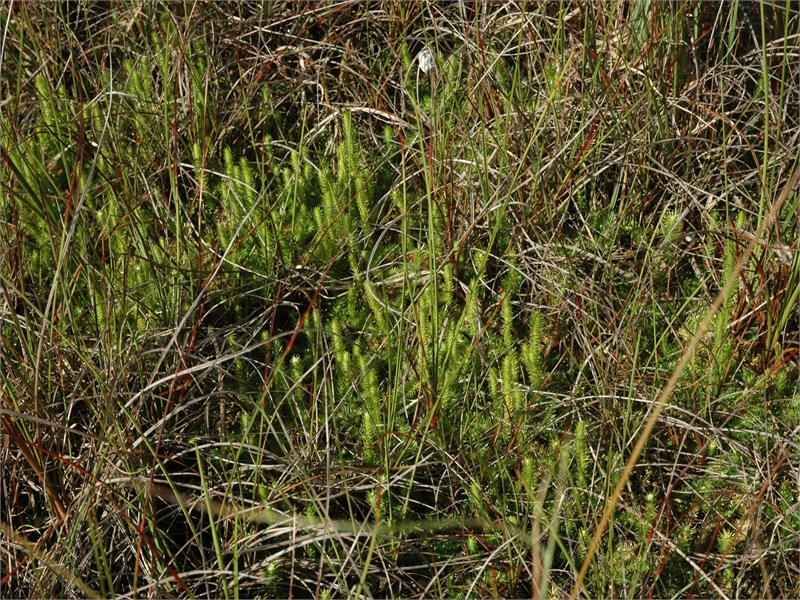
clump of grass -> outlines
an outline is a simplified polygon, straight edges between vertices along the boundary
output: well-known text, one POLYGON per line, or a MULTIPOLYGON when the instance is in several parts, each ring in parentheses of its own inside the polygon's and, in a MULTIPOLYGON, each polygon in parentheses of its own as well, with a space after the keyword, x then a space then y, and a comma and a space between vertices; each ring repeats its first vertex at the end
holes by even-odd
POLYGON ((429 6, 391 2, 382 4, 284 5, 13 5, 4 11, 0 177, 3 413, 3 592, 14 597, 66 596, 564 596, 574 589, 588 596, 797 595, 797 531, 794 432, 798 425, 797 192, 789 190, 779 214, 738 275, 735 266, 797 166, 797 12, 776 5, 544 4, 536 11, 512 4, 429 6), (734 282, 706 336, 701 339, 629 478, 622 471, 663 387, 713 299, 727 282, 734 282), (594 557, 591 542, 619 480, 625 487, 594 557))

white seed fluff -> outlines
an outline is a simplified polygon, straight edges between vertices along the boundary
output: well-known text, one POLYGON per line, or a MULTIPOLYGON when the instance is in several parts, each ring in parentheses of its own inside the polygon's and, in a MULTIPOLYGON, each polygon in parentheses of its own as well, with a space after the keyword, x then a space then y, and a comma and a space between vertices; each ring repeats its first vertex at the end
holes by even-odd
POLYGON ((791 247, 781 245, 773 249, 777 255, 781 263, 785 266, 791 266, 793 261, 793 255, 791 247))
POLYGON ((418 65, 420 70, 424 73, 429 72, 435 69, 435 60, 433 54, 429 48, 425 47, 417 56, 418 65))

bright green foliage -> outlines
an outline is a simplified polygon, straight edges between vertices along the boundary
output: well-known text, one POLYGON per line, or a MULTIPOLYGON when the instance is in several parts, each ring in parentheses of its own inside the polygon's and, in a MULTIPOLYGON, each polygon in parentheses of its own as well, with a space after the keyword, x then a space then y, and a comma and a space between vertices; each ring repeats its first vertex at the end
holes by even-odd
POLYGON ((537 476, 535 470, 536 466, 534 460, 530 457, 528 457, 523 460, 521 480, 530 500, 532 500, 536 497, 537 485, 537 476))
MULTIPOLYGON (((325 264, 338 254, 342 247, 349 249, 356 242, 354 238, 356 223, 368 221, 372 201, 373 185, 370 172, 366 169, 365 162, 358 145, 350 114, 344 113, 341 126, 342 139, 337 148, 337 167, 335 175, 326 168, 320 169, 318 177, 323 202, 313 211, 317 227, 315 241, 316 249, 315 254, 318 260, 325 264)), ((354 257, 359 258, 359 252, 354 257)))
POLYGON ((578 488, 585 489, 587 481, 588 470, 590 458, 586 435, 586 422, 582 420, 577 423, 575 428, 574 439, 572 448, 576 469, 576 481, 578 488))
POLYGON ((671 210, 667 210, 662 214, 661 221, 661 233, 674 243, 679 240, 681 233, 679 222, 680 215, 677 211, 671 210))
POLYGON ((502 367, 502 389, 504 404, 507 412, 506 419, 511 420, 517 411, 523 409, 524 397, 518 386, 518 370, 519 360, 515 351, 511 350, 503 360, 502 367))
POLYGON ((530 384, 533 389, 541 389, 544 378, 542 351, 541 347, 542 341, 542 332, 544 319, 539 311, 535 311, 531 316, 530 321, 530 335, 528 341, 522 345, 521 352, 521 357, 526 369, 530 384))
MULTIPOLYGON (((714 318, 714 345, 713 349, 714 361, 714 380, 717 385, 722 385, 725 380, 733 350, 732 342, 728 334, 728 327, 730 323, 732 311, 737 299, 736 287, 727 295, 719 312, 714 318)), ((730 279, 735 263, 735 243, 729 239, 726 243, 720 284, 723 284, 730 279)))

